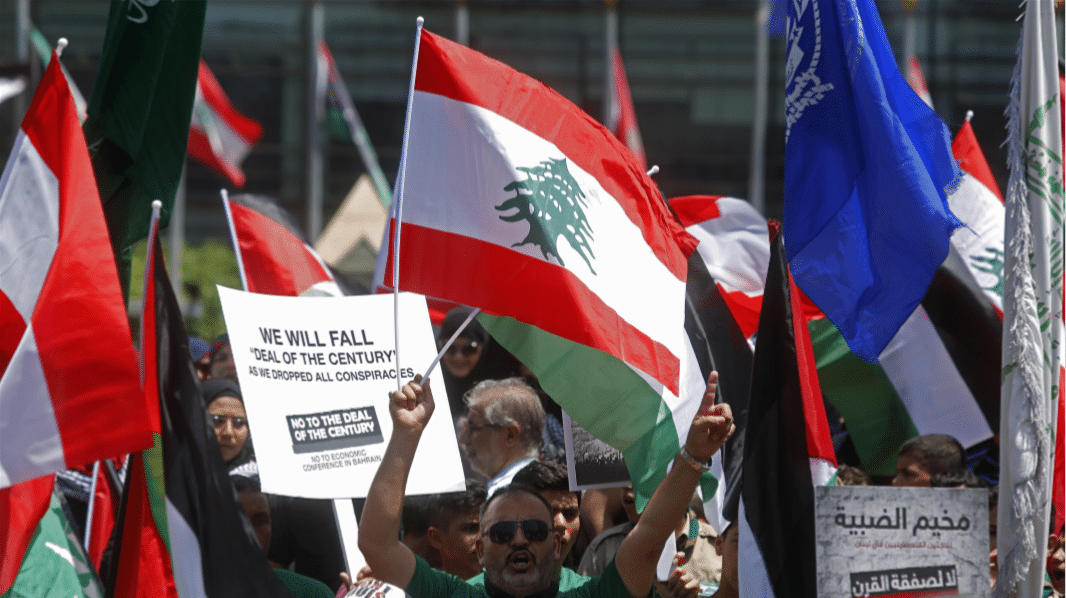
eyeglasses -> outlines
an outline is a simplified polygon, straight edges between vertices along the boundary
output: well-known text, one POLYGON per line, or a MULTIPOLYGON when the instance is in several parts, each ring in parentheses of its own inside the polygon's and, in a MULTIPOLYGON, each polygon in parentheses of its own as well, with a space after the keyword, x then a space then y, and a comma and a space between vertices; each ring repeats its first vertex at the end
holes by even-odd
POLYGON ((245 427, 247 423, 247 419, 242 417, 233 417, 221 415, 212 415, 211 417, 213 425, 216 427, 223 427, 227 421, 231 421, 234 428, 241 428, 245 427))
POLYGON ((547 539, 551 528, 547 522, 535 519, 527 519, 519 521, 500 521, 489 527, 487 535, 494 544, 506 544, 512 541, 520 524, 525 538, 530 542, 540 542, 547 539))
POLYGON ((457 424, 460 431, 465 431, 471 433, 486 428, 493 428, 504 427, 501 425, 487 422, 485 423, 475 423, 464 417, 463 417, 458 420, 457 424))
POLYGON ((463 345, 453 344, 447 348, 446 354, 450 356, 455 356, 460 355, 467 358, 472 357, 481 349, 478 343, 472 343, 468 345, 463 345))

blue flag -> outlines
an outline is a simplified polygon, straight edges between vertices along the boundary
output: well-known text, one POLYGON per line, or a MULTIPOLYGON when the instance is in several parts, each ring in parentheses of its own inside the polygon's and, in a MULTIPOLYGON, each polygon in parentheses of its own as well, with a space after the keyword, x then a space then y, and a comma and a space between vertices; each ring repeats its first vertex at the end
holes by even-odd
POLYGON ((784 222, 786 250, 795 280, 838 328, 855 354, 873 362, 920 302, 937 269, 947 256, 950 233, 962 223, 949 211, 946 195, 962 176, 951 154, 949 131, 937 115, 910 89, 897 67, 873 0, 794 0, 788 3, 786 46, 786 128, 784 222))

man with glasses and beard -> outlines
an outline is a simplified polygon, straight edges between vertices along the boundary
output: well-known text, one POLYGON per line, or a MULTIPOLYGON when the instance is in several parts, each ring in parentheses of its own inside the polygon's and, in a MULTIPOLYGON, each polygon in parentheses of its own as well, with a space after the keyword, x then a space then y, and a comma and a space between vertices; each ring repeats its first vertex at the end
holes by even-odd
POLYGON ((481 537, 476 545, 485 575, 485 587, 478 588, 457 577, 433 570, 398 540, 404 492, 418 442, 434 410, 433 396, 420 385, 420 376, 390 395, 390 413, 395 427, 368 494, 359 531, 359 546, 376 578, 402 588, 414 598, 479 597, 550 598, 556 596, 602 598, 622 596, 646 597, 654 581, 656 564, 666 542, 687 511, 688 502, 711 456, 719 450, 734 430, 729 405, 714 403, 718 374, 711 373, 700 409, 694 418, 686 440, 671 469, 656 490, 638 522, 602 575, 590 579, 586 584, 560 593, 554 577, 555 564, 562 556, 562 539, 552 528, 552 508, 537 492, 519 485, 508 485, 489 498, 481 513, 481 537))

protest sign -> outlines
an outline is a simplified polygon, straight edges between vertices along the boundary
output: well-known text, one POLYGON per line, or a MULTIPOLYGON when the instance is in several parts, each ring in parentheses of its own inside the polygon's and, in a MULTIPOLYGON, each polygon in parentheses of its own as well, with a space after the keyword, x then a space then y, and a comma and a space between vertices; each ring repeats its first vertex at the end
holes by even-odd
POLYGON ((816 550, 819 598, 965 595, 975 597, 989 596, 989 550, 988 491, 980 489, 820 486, 815 488, 816 508, 816 550))
MULTIPOLYGON (((392 431, 387 395, 397 389, 393 299, 390 295, 335 297, 289 297, 255 294, 218 287, 265 492, 311 498, 364 498, 392 431)), ((446 409, 432 417, 417 450, 407 488, 408 495, 464 490, 465 486, 455 433, 446 409)), ((436 353, 425 299, 415 294, 400 294, 400 378, 405 383, 431 363, 436 353)), ((430 386, 439 405, 448 404, 444 386, 430 378, 430 386)))

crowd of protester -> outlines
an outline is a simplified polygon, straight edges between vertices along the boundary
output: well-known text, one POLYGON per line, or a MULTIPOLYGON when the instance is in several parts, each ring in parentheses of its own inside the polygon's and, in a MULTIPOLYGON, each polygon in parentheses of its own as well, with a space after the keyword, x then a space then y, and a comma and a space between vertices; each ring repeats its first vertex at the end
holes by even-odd
MULTIPOLYGON (((444 411, 452 417, 467 479, 465 492, 406 497, 397 523, 401 544, 425 566, 468 582, 473 589, 496 597, 500 580, 492 578, 485 551, 494 545, 559 538, 559 551, 544 565, 556 592, 583 587, 608 575, 620 550, 640 522, 632 487, 571 491, 566 464, 560 407, 541 389, 535 377, 474 321, 462 330, 443 356, 441 373, 450 401, 444 411), (489 505, 513 504, 522 493, 535 494, 546 509, 545 529, 534 519, 502 522, 511 526, 482 526, 489 505), (507 500, 495 501, 495 494, 508 495, 507 500)), ((205 407, 236 492, 265 555, 283 582, 299 597, 324 598, 358 591, 360 584, 377 583, 373 568, 347 572, 331 501, 269 495, 261 491, 250 428, 227 335, 222 335, 209 345, 200 339, 190 339, 190 349, 199 374, 205 407)), ((718 531, 707 521, 699 495, 695 493, 673 531, 677 551, 669 579, 651 584, 648 598, 738 597, 738 526, 730 522, 718 531)), ((966 454, 958 440, 940 433, 912 438, 900 447, 892 485, 984 489, 989 493, 990 581, 996 582, 997 489, 966 468, 966 454)), ((1061 597, 1066 576, 1065 531, 1052 529, 1049 537, 1045 596, 1061 597)), ((61 472, 60 486, 72 511, 83 520, 89 489, 88 471, 61 472)), ((841 463, 833 483, 840 485, 875 485, 875 480, 856 464, 841 463)), ((470 313, 462 307, 448 314, 438 332, 438 349, 442 348, 470 313)), ((414 578, 422 579, 421 569, 412 568, 414 578)), ((356 510, 361 512, 363 500, 356 500, 356 510)))

